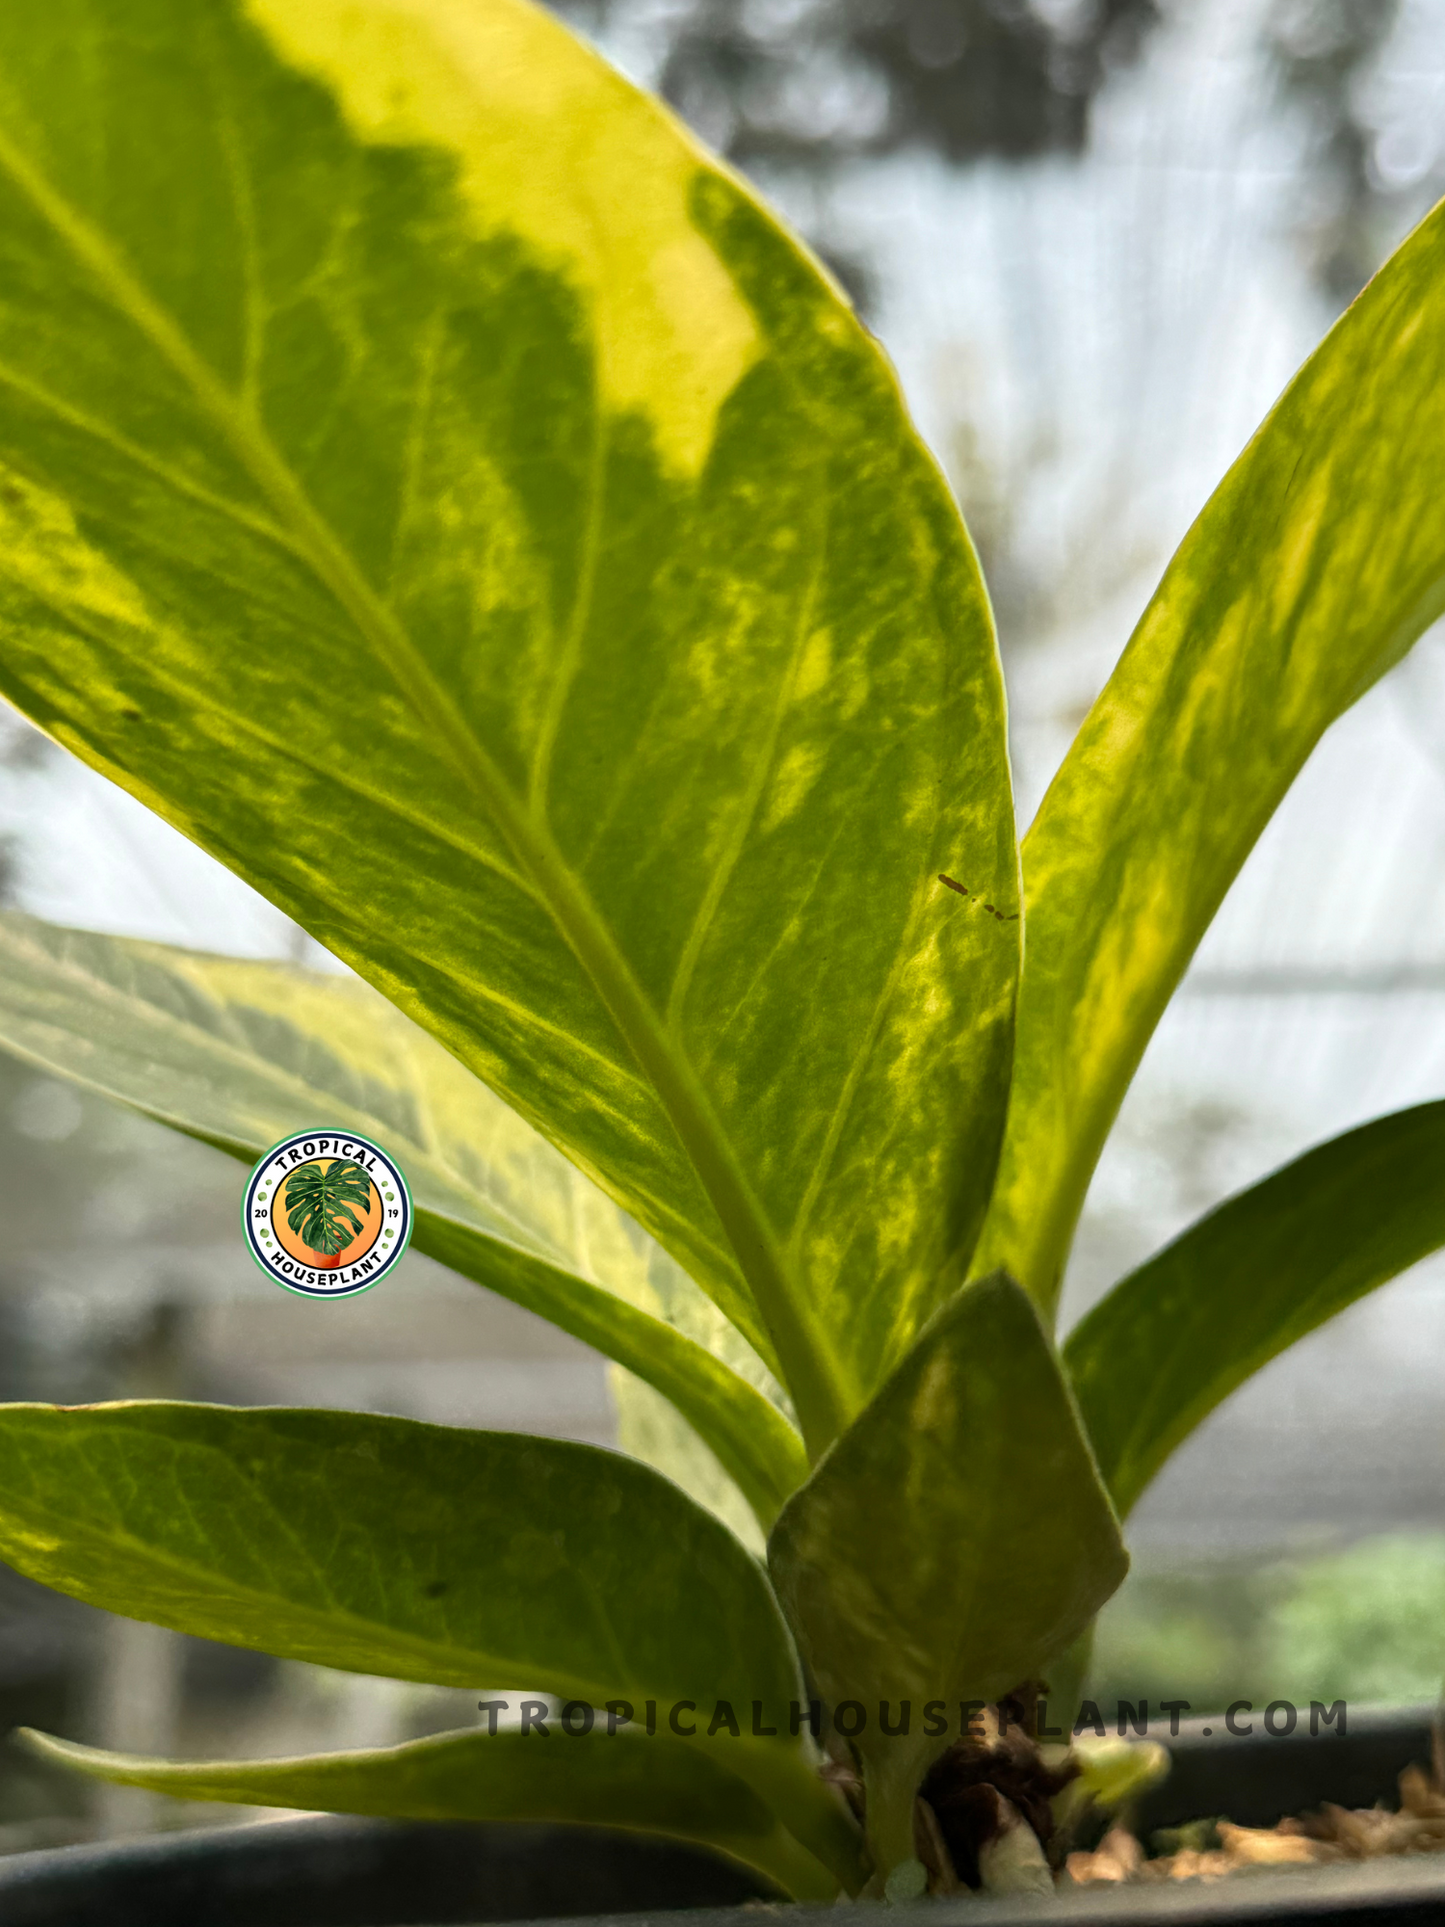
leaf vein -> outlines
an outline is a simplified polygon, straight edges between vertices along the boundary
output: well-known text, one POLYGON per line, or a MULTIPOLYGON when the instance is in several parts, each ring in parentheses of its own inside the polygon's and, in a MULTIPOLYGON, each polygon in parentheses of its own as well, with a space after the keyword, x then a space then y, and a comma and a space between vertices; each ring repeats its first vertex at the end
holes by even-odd
POLYGON ((809 636, 825 559, 827 534, 827 499, 820 491, 819 521, 812 565, 797 611, 792 645, 785 671, 781 676, 770 722, 759 748, 749 781, 736 809, 733 827, 722 855, 714 869, 679 956, 668 997, 665 1021, 671 1030, 679 1030, 684 1005, 701 952, 753 826, 775 764, 781 727, 795 687, 800 664, 809 636))

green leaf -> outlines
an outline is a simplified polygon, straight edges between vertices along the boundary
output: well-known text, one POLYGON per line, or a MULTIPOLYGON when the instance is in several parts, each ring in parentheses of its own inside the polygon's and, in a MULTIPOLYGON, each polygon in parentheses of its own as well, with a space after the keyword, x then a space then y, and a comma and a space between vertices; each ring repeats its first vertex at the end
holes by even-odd
POLYGON ((828 1855, 848 1833, 832 1795, 816 1777, 806 1737, 789 1738, 788 1706, 802 1691, 792 1642, 761 1568, 725 1528, 657 1473, 619 1454, 572 1442, 447 1428, 376 1415, 138 1402, 90 1407, 0 1406, 0 1556, 28 1577, 106 1609, 221 1641, 339 1668, 464 1688, 520 1679, 567 1700, 733 1704, 743 1731, 711 1742, 810 1848, 828 1855), (781 1738, 753 1737, 753 1704, 781 1738))
POLYGON ((1072 1232, 1102 1144, 1153 1028, 1243 860, 1324 730, 1406 652, 1445 605, 1445 208, 1439 209, 1402 245, 1307 362, 1191 529, 1052 785, 1024 845, 1028 959, 1020 994, 1015 1077, 1003 1165, 975 1268, 1006 1265, 1045 1307, 1055 1304, 1072 1232))
POLYGON ((283 1190, 289 1226, 309 1249, 327 1256, 334 1256, 362 1231, 362 1223, 348 1207, 353 1204, 369 1210, 372 1184, 364 1169, 347 1159, 333 1159, 325 1167, 317 1162, 302 1163, 288 1174, 283 1190))
POLYGON ((1272 1358, 1364 1295, 1445 1244, 1445 1102, 1434 1102, 1378 1119, 1318 1147, 1212 1211, 1118 1285, 1081 1321, 1064 1348, 1065 1361, 1101 1470, 1121 1516, 1129 1510, 1175 1448, 1222 1400, 1272 1358))
POLYGON ((252 1762, 174 1762, 112 1753, 25 1730, 20 1735, 32 1752, 100 1779, 184 1798, 422 1820, 549 1821, 648 1832, 716 1848, 773 1879, 794 1898, 833 1899, 839 1886, 778 1822, 766 1803, 726 1768, 714 1749, 622 1724, 610 1737, 600 1716, 589 1733, 564 1732, 555 1717, 545 1723, 545 1733, 455 1731, 391 1748, 252 1762))
POLYGON ((1002 1274, 968 1285, 928 1326, 907 1358, 784 1509, 769 1540, 769 1561, 778 1595, 799 1639, 806 1668, 829 1703, 855 1698, 870 1716, 857 1742, 867 1775, 870 1839, 881 1873, 912 1854, 913 1795, 930 1761, 956 1737, 959 1699, 992 1700, 1034 1676, 1084 1628, 1125 1575, 1127 1557, 1054 1352, 1029 1299, 1002 1274), (889 1722, 898 1723, 900 1700, 912 1708, 909 1733, 885 1738, 875 1713, 879 1701, 890 1702, 889 1722), (950 1730, 939 1738, 923 1733, 924 1706, 940 1700, 950 1730))
POLYGON ((0 1549, 27 1575, 106 1608, 209 1637, 347 1669, 454 1686, 520 1677, 572 1698, 671 1697, 703 1690, 784 1700, 796 1689, 789 1642, 757 1567, 723 1528, 653 1472, 618 1454, 570 1442, 460 1430, 365 1414, 141 1402, 69 1409, 32 1405, 0 1406, 0 1549), (685 1617, 670 1619, 663 1602, 703 1582, 685 1617))
POLYGON ((907 419, 884 356, 816 265, 666 113, 524 0, 59 0, 0 18, 0 686, 34 720, 238 871, 435 1035, 618 1200, 698 1280, 787 1383, 816 1455, 961 1278, 996 1167, 1020 932, 1000 679, 985 594, 950 494, 907 419))
POLYGON ((355 1129, 385 1145, 403 1164, 417 1206, 414 1246, 605 1351, 674 1402, 740 1486, 765 1526, 807 1471, 800 1440, 766 1393, 777 1388, 763 1364, 702 1292, 591 1183, 395 1007, 357 980, 278 964, 219 958, 159 945, 58 928, 18 913, 0 911, 0 1047, 251 1163, 290 1131, 321 1123, 355 1129))

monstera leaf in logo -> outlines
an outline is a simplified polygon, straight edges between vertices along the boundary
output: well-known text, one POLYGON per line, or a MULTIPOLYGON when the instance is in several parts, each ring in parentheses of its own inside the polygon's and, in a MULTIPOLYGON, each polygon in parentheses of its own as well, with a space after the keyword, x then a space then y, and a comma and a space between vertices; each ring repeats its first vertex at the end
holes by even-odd
POLYGON ((363 1230, 363 1222, 350 1208, 355 1205, 364 1214, 371 1204, 371 1181, 365 1170, 352 1160, 337 1159, 324 1166, 318 1162, 301 1163, 288 1176, 285 1183, 285 1207, 290 1228, 310 1250, 319 1254, 319 1263, 335 1265, 337 1255, 363 1230))

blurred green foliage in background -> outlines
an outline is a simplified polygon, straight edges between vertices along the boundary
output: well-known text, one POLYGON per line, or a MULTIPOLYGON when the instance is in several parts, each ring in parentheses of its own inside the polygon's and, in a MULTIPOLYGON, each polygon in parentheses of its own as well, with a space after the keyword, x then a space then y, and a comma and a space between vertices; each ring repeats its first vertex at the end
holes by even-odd
POLYGON ((1251 1699, 1257 1711, 1274 1699, 1409 1703, 1436 1698, 1445 1672, 1445 1532, 1381 1534, 1341 1549, 1277 1558, 1200 1559, 1189 1564, 1138 1556, 1130 1578, 1100 1616, 1089 1692, 1108 1709, 1118 1700, 1150 1699, 1152 1713, 1165 1699, 1187 1699, 1193 1715, 1221 1710, 1237 1699, 1251 1699))

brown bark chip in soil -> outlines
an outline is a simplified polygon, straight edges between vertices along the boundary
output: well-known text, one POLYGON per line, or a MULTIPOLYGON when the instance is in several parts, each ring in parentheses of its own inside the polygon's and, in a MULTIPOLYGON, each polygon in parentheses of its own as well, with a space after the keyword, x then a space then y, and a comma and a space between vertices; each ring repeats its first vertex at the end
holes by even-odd
POLYGON ((1255 1867, 1366 1859, 1390 1855, 1445 1851, 1445 1792, 1419 1768, 1412 1765, 1399 1776, 1400 1810, 1378 1807, 1350 1811, 1328 1803, 1317 1813, 1282 1819, 1275 1828, 1245 1828, 1224 1820, 1196 1823, 1181 1833, 1199 1834, 1201 1845, 1180 1845, 1177 1849, 1146 1860, 1137 1839, 1118 1828, 1111 1831, 1093 1853, 1071 1852, 1066 1861, 1065 1882, 1079 1885, 1126 1881, 1213 1880, 1255 1867))

